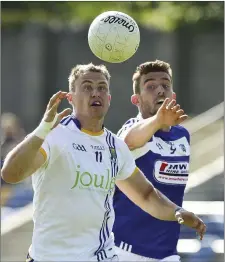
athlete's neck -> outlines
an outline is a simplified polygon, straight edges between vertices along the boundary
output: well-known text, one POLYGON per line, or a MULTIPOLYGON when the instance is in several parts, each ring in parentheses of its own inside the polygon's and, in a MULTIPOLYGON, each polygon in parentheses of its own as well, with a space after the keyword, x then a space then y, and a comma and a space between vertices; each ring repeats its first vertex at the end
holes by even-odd
POLYGON ((160 130, 164 131, 165 132, 169 132, 171 128, 170 126, 163 126, 160 130))
POLYGON ((104 119, 102 118, 103 119, 98 119, 87 117, 81 116, 76 114, 75 117, 76 115, 76 117, 79 121, 81 125, 81 128, 88 131, 95 132, 100 132, 103 128, 104 119))

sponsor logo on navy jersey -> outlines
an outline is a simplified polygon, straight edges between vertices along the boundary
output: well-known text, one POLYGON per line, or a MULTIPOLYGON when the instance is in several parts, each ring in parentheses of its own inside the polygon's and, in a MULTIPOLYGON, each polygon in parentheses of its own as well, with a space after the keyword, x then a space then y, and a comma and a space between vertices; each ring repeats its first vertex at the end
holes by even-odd
POLYGON ((155 162, 154 175, 155 178, 158 182, 168 184, 178 184, 182 185, 187 183, 189 170, 189 163, 187 162, 173 162, 161 161, 159 160, 155 162))

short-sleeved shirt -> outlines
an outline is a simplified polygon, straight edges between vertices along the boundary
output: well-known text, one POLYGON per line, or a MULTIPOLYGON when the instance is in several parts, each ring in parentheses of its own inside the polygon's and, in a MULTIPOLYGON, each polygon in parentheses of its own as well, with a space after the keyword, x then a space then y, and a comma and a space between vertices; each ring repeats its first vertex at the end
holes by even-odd
POLYGON ((34 230, 32 240, 32 244, 29 251, 31 257, 36 261, 98 261, 106 259, 113 256, 113 249, 114 241, 111 233, 114 220, 114 211, 112 201, 116 180, 123 180, 129 177, 137 170, 134 159, 127 146, 122 140, 105 128, 101 132, 93 133, 82 129, 78 120, 74 116, 70 116, 63 119, 59 125, 51 131, 44 141, 41 150, 46 159, 45 163, 32 176, 32 180, 34 191, 34 213, 33 217, 34 221, 34 230))

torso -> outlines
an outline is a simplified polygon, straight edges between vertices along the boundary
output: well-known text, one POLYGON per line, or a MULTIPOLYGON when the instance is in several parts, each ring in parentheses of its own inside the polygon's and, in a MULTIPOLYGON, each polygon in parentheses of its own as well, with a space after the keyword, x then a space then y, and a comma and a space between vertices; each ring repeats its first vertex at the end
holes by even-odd
POLYGON ((111 235, 112 227, 114 220, 114 213, 112 203, 112 196, 114 192, 115 179, 120 168, 121 163, 118 160, 120 153, 116 145, 114 135, 106 129, 100 136, 91 136, 80 131, 72 121, 67 124, 65 123, 61 124, 53 130, 47 139, 46 148, 50 148, 49 152, 50 158, 44 167, 37 171, 32 178, 34 190, 34 232, 32 241, 31 256, 38 261, 58 261, 91 260, 97 260, 99 256, 105 258, 112 253, 113 240, 111 235), (116 151, 118 157, 112 158, 116 151))

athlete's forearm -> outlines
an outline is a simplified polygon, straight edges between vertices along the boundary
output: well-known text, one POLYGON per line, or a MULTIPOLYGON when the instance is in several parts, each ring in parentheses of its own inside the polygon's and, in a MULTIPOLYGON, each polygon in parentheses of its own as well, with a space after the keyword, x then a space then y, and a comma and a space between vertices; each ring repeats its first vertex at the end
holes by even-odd
POLYGON ((174 221, 178 221, 177 220, 175 217, 175 210, 180 206, 178 206, 174 203, 168 199, 168 198, 155 188, 151 191, 146 198, 144 209, 147 212, 154 217, 160 220, 174 221))
POLYGON ((1 175, 3 179, 4 180, 9 183, 15 183, 19 182, 31 174, 27 174, 35 167, 32 167, 34 160, 37 155, 42 144, 44 140, 38 137, 33 134, 31 134, 8 153, 5 160, 1 171, 1 175))
POLYGON ((124 140, 130 149, 131 150, 135 150, 133 149, 139 148, 146 144, 150 139, 160 128, 161 127, 159 121, 157 121, 156 116, 153 116, 153 117, 146 119, 144 119, 139 122, 132 127, 129 131, 124 140))

